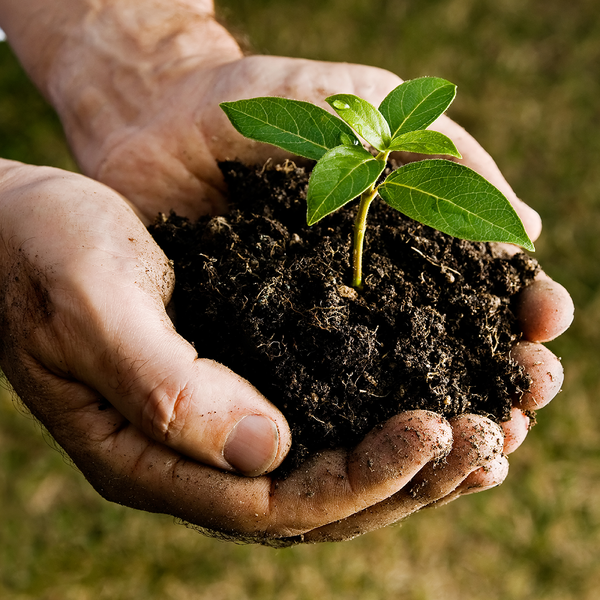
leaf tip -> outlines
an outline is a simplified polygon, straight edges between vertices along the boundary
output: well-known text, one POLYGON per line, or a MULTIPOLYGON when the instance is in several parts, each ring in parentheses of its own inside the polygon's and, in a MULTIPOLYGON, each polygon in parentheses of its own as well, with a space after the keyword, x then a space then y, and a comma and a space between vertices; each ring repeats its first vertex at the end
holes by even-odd
POLYGON ((218 105, 225 114, 232 124, 234 124, 235 116, 236 112, 234 106, 236 102, 222 102, 218 105))
POLYGON ((314 225, 319 219, 314 217, 314 215, 307 215, 307 225, 310 226, 314 225))

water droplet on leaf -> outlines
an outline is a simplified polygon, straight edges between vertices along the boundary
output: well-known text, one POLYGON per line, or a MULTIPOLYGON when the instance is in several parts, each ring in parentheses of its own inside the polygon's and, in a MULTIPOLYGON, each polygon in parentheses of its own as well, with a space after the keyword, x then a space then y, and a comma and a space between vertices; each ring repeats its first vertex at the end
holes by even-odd
POLYGON ((348 103, 338 100, 334 100, 332 104, 335 108, 342 110, 345 109, 349 109, 350 107, 348 103))

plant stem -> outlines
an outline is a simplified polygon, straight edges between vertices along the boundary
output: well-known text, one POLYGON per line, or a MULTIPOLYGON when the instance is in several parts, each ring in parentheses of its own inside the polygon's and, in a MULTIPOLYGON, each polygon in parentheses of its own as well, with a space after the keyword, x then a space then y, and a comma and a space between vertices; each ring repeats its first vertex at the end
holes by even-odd
MULTIPOLYGON (((355 221, 353 239, 353 256, 352 260, 353 268, 353 275, 352 286, 358 290, 362 290, 363 286, 362 263, 363 251, 366 228, 366 221, 369 208, 377 194, 378 188, 375 181, 373 185, 361 194, 358 212, 355 221)), ((389 151, 381 151, 376 158, 385 164, 390 153, 389 151)))
POLYGON ((367 214, 371 203, 377 194, 377 189, 374 184, 361 195, 358 212, 355 220, 353 240, 353 277, 352 286, 360 291, 363 288, 362 263, 367 214))

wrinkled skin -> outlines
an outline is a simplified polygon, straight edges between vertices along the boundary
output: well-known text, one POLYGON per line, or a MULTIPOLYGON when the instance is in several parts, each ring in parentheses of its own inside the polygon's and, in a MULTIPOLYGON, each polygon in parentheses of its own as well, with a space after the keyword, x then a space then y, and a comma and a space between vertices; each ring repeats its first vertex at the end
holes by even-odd
MULTIPOLYGON (((199 19, 164 21, 171 5, 162 1, 82 2, 85 26, 78 11, 61 21, 46 47, 47 57, 42 66, 27 28, 18 24, 25 8, 12 2, 13 13, 0 5, 0 22, 28 71, 58 111, 79 164, 88 177, 0 160, 0 270, 2 330, 1 365, 19 395, 104 498, 140 509, 170 513, 206 529, 260 542, 286 544, 347 539, 404 518, 415 511, 502 483, 508 471, 507 457, 527 436, 528 419, 522 411, 542 406, 554 397, 563 371, 557 358, 539 344, 564 332, 572 317, 572 302, 562 287, 543 276, 522 295, 519 313, 525 337, 512 354, 534 377, 533 392, 515 400, 512 420, 500 427, 482 416, 464 415, 448 421, 427 411, 403 412, 369 434, 356 448, 324 452, 282 482, 268 476, 282 461, 291 441, 285 418, 251 385, 217 363, 197 357, 193 348, 176 333, 165 311, 175 284, 169 263, 144 228, 157 212, 172 209, 189 216, 226 210, 225 189, 216 161, 237 158, 251 163, 282 159, 285 153, 245 140, 233 130, 218 107, 220 101, 260 95, 281 95, 320 102, 330 93, 353 92, 377 104, 400 80, 393 74, 369 67, 273 57, 242 57, 237 45, 211 17, 212 3, 178 0, 199 19)), ((457 125, 443 116, 433 126, 453 138, 464 160, 502 189, 520 214, 532 240, 542 229, 537 214, 517 199, 489 156, 457 125)), ((63 1, 38 9, 60 12, 63 1)))

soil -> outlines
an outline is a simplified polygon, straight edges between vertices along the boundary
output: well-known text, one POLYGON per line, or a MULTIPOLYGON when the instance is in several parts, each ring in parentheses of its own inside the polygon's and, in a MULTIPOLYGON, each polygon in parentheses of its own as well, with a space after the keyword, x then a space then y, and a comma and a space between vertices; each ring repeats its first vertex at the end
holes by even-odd
POLYGON ((279 166, 248 167, 235 162, 220 165, 228 183, 231 209, 227 216, 205 217, 194 223, 173 213, 159 216, 150 230, 175 267, 176 283, 174 299, 178 331, 195 346, 200 356, 218 360, 251 382, 284 413, 292 429, 293 447, 280 472, 283 476, 312 453, 326 448, 354 446, 371 428, 405 409, 429 409, 449 418, 464 412, 482 414, 498 422, 508 419, 513 400, 531 385, 528 376, 507 354, 520 335, 513 312, 516 294, 532 281, 539 268, 537 262, 524 253, 508 256, 492 245, 459 240, 412 221, 376 199, 370 210, 364 259, 365 287, 360 293, 351 288, 351 240, 356 201, 309 228, 306 224, 305 194, 309 173, 290 162, 279 166))

